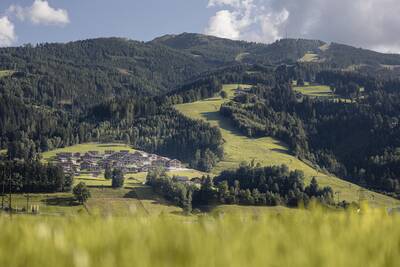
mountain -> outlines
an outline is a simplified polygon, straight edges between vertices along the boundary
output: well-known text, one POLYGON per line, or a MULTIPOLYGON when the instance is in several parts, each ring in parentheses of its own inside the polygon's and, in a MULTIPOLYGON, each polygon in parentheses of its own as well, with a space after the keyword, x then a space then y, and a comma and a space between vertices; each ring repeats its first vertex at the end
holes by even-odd
POLYGON ((207 99, 221 92, 223 84, 240 84, 261 85, 249 94, 244 94, 225 108, 237 127, 250 137, 273 136, 288 143, 292 153, 354 182, 366 184, 375 189, 400 195, 400 168, 398 118, 398 108, 400 101, 398 72, 400 64, 400 55, 385 54, 335 43, 328 44, 320 40, 286 39, 267 44, 236 41, 198 34, 185 33, 178 35, 167 35, 148 42, 141 42, 120 38, 101 38, 58 44, 45 44, 0 49, 0 149, 8 149, 9 158, 33 158, 40 152, 84 142, 100 141, 105 142, 122 141, 144 150, 180 159, 201 170, 210 170, 223 156, 223 139, 219 129, 184 116, 175 110, 173 105, 207 99), (308 98, 301 103, 289 84, 294 80, 333 86, 335 93, 346 99, 344 103, 308 98), (358 121, 363 121, 364 125, 358 126, 358 121), (349 106, 347 100, 355 104, 349 106), (375 146, 365 145, 373 142, 375 146))
POLYGON ((117 38, 102 38, 61 44, 41 44, 35 47, 29 46, 0 49, 0 70, 13 70, 14 73, 11 78, 5 77, 1 80, 3 90, 11 90, 31 99, 40 104, 48 104, 50 100, 53 107, 61 103, 68 103, 75 106, 80 106, 118 96, 152 95, 165 93, 211 67, 202 60, 195 58, 175 49, 160 45, 140 42, 117 38))
POLYGON ((237 61, 252 64, 272 64, 304 62, 323 63, 328 64, 333 67, 344 68, 367 65, 377 67, 395 66, 400 64, 400 55, 396 54, 386 54, 336 43, 329 44, 319 40, 295 39, 282 39, 270 44, 254 43, 242 41, 236 41, 199 34, 185 33, 178 35, 167 35, 157 38, 150 42, 163 45, 198 57, 210 62, 214 62, 222 64, 237 61))

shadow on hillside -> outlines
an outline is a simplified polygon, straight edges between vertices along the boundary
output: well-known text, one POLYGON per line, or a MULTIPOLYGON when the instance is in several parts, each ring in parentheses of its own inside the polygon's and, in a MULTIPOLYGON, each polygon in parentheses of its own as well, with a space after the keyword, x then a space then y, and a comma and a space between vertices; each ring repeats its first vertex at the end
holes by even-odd
MULTIPOLYGON (((289 151, 285 149, 274 148, 270 150, 272 151, 288 155, 292 155, 289 151)), ((284 145, 283 143, 282 145, 284 145)))
POLYGON ((87 185, 88 188, 97 189, 109 189, 113 187, 110 185, 87 185))
POLYGON ((128 198, 142 200, 147 200, 151 201, 151 204, 167 206, 168 207, 177 207, 174 204, 164 199, 160 196, 155 193, 154 192, 152 188, 147 186, 143 186, 139 187, 135 187, 130 191, 124 195, 124 198, 128 198))
POLYGON ((142 200, 155 200, 154 197, 154 193, 152 189, 152 188, 144 186, 140 186, 138 187, 132 188, 132 190, 125 194, 124 197, 125 198, 132 198, 142 200))
POLYGON ((42 200, 46 205, 51 206, 61 206, 66 207, 73 206, 77 206, 79 205, 78 201, 77 203, 73 197, 53 197, 55 198, 50 198, 42 200))
POLYGON ((216 122, 220 128, 229 132, 232 134, 237 135, 243 136, 244 135, 240 133, 240 131, 235 128, 229 120, 228 118, 225 118, 217 111, 213 112, 204 112, 200 114, 203 116, 207 119, 208 122, 216 122))
POLYGON ((120 146, 121 148, 122 149, 123 149, 125 145, 121 143, 122 144, 117 143, 115 144, 100 144, 96 145, 99 147, 110 148, 114 148, 120 146))

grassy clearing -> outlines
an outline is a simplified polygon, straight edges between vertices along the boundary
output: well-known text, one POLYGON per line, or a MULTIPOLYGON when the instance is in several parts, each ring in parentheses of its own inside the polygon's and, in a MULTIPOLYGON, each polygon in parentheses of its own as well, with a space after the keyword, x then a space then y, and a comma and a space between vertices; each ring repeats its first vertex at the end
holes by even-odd
POLYGON ((238 54, 235 58, 236 61, 240 62, 246 57, 250 55, 250 53, 242 53, 238 54))
POLYGON ((12 70, 0 70, 0 78, 6 77, 10 76, 16 72, 12 70))
POLYGON ((117 217, 78 216, 68 219, 53 217, 46 218, 21 216, 10 218, 0 215, 0 227, 2 231, 2 237, 0 241, 0 266, 60 267, 157 266, 295 266, 350 266, 354 267, 375 266, 398 266, 400 235, 400 218, 378 210, 366 210, 360 213, 354 212, 325 212, 320 210, 289 212, 285 210, 276 213, 263 213, 255 216, 239 213, 233 215, 192 217, 141 216, 117 217))
MULTIPOLYGON (((310 85, 309 83, 305 83, 305 86, 297 86, 294 82, 293 90, 302 94, 303 95, 313 98, 322 98, 331 99, 331 100, 336 102, 340 100, 342 102, 348 103, 352 103, 354 102, 350 99, 344 98, 337 95, 332 92, 329 86, 323 85, 310 85)), ((363 87, 361 90, 364 91, 363 87)))
MULTIPOLYGON (((247 137, 243 135, 236 129, 232 125, 228 120, 219 114, 219 108, 224 101, 220 96, 205 100, 176 106, 178 110, 187 116, 196 119, 201 119, 208 122, 212 125, 220 128, 225 144, 224 143, 225 156, 224 160, 218 163, 212 171, 213 174, 217 174, 226 169, 233 169, 238 167, 241 162, 246 161, 248 162, 253 160, 263 166, 279 165, 286 164, 291 169, 299 169, 304 171, 308 183, 314 175, 322 186, 331 186, 335 192, 340 192, 339 200, 358 201, 361 195, 361 199, 367 199, 370 204, 374 206, 392 206, 400 204, 400 202, 389 197, 369 191, 364 192, 360 191, 360 187, 342 180, 336 177, 324 174, 309 166, 292 155, 285 144, 274 138, 268 137, 253 139, 247 137)), ((232 96, 238 85, 227 85, 223 88, 232 96)), ((241 87, 249 87, 242 84, 241 87)))
MULTIPOLYGON (((12 207, 20 210, 20 209, 28 207, 28 210, 30 210, 32 205, 39 206, 39 210, 41 215, 68 215, 87 214, 86 210, 75 202, 71 193, 53 193, 49 194, 29 194, 29 201, 27 207, 27 199, 26 194, 12 194, 12 207)), ((4 197, 8 200, 8 194, 4 197)), ((7 202, 4 206, 8 207, 7 202)), ((0 204, 1 202, 1 196, 0 198, 0 204)))
POLYGON ((319 59, 319 55, 314 53, 306 53, 300 60, 299 58, 299 62, 317 62, 321 59, 319 59))
POLYGON ((115 151, 124 150, 135 151, 134 149, 129 146, 125 144, 109 143, 111 144, 93 143, 86 143, 84 144, 80 144, 64 148, 57 149, 46 152, 42 154, 42 156, 43 160, 48 161, 55 157, 57 153, 67 152, 76 153, 84 153, 90 151, 97 151, 101 153, 105 153, 103 152, 107 150, 115 151))
POLYGON ((335 97, 329 86, 321 85, 317 85, 313 86, 306 86, 298 87, 296 86, 292 88, 295 90, 295 91, 307 96, 314 97, 326 97, 331 98, 335 97))

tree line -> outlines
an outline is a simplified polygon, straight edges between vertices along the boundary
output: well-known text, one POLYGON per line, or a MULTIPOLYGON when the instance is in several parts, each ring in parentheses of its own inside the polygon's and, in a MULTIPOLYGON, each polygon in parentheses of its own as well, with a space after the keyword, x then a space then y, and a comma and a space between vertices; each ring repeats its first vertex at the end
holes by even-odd
POLYGON ((44 164, 39 161, 35 161, 13 160, 15 161, 2 160, 0 163, 0 184, 1 188, 4 188, 4 192, 23 193, 29 192, 30 193, 41 193, 64 192, 68 192, 71 190, 73 183, 73 176, 65 175, 61 167, 49 164, 44 164))
POLYGON ((301 204, 307 205, 313 199, 327 205, 334 205, 333 196, 333 190, 329 187, 320 187, 314 177, 308 186, 304 186, 304 175, 302 171, 297 170, 293 171, 289 171, 288 167, 284 165, 280 166, 262 167, 246 164, 242 164, 238 169, 231 171, 224 171, 219 175, 213 178, 204 175, 201 179, 201 184, 200 188, 189 182, 183 182, 178 180, 174 177, 169 177, 163 169, 149 172, 146 181, 155 191, 182 208, 186 211, 191 211, 192 208, 221 204, 257 205, 262 206, 272 206, 281 205, 295 207, 301 204))

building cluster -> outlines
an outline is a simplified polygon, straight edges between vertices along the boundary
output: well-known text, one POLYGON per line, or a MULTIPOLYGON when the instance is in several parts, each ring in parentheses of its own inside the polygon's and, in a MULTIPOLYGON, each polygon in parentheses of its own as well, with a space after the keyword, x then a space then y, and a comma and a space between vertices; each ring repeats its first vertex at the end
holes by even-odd
POLYGON ((65 173, 72 173, 79 176, 82 172, 91 173, 95 176, 99 175, 107 168, 118 169, 126 173, 131 173, 146 172, 153 168, 159 167, 163 167, 169 170, 176 170, 182 168, 182 163, 178 160, 159 156, 154 154, 150 154, 140 151, 131 152, 127 150, 123 150, 119 151, 105 151, 105 153, 101 153, 97 151, 91 151, 84 153, 73 153, 65 152, 56 154, 56 160, 63 169, 65 173))

